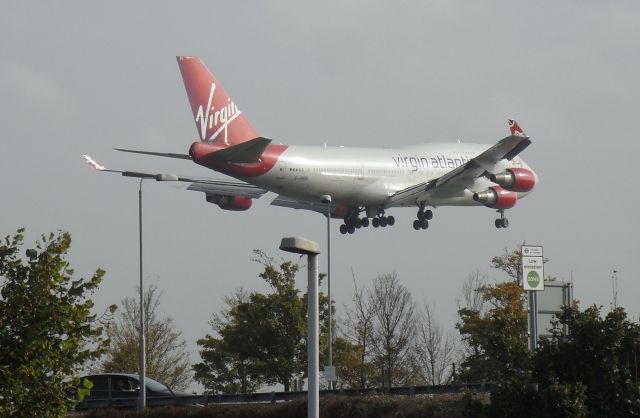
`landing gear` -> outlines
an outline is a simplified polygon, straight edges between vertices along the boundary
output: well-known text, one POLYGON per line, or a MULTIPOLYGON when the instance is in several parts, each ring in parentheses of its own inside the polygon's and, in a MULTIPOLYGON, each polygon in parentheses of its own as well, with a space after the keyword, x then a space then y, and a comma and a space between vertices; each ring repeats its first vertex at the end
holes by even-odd
POLYGON ((395 223, 395 218, 392 216, 385 216, 381 214, 376 217, 373 218, 371 223, 374 228, 390 226, 393 226, 395 223))
POLYGON ((421 208, 418 212, 417 215, 418 220, 431 220, 433 217, 433 212, 430 210, 426 210, 426 211, 421 208))
POLYGON ((417 219, 413 221, 413 227, 415 230, 426 229, 428 228, 429 224, 428 220, 426 219, 421 220, 417 219))
POLYGON ((423 202, 420 206, 416 216, 417 216, 417 219, 413 221, 413 227, 416 231, 421 229, 426 230, 429 226, 429 222, 427 222, 433 218, 433 212, 430 210, 425 210, 425 205, 423 202))
POLYGON ((352 234, 356 232, 354 230, 369 226, 369 220, 367 217, 359 218, 360 208, 353 208, 349 213, 344 219, 344 224, 340 225, 340 232, 343 234, 352 234))
POLYGON ((380 210, 376 215, 375 208, 366 208, 366 216, 360 218, 359 216, 360 212, 365 211, 365 209, 356 208, 356 209, 351 210, 344 220, 344 224, 340 225, 340 232, 343 234, 353 234, 356 229, 365 228, 371 224, 374 228, 390 226, 395 225, 395 218, 392 216, 384 216, 384 211, 380 210))
POLYGON ((500 218, 495 219, 495 224, 496 228, 508 228, 509 224, 509 223, 508 219, 504 217, 504 211, 505 210, 501 209, 497 211, 500 213, 500 218))

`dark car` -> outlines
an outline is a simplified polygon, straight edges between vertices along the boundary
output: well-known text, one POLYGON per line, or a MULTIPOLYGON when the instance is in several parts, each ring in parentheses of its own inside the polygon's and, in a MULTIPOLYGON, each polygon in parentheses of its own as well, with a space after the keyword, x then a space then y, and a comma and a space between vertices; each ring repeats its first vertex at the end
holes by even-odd
MULTIPOLYGON (((84 376, 81 381, 85 379, 91 381, 93 385, 89 395, 78 405, 76 409, 113 408, 131 409, 137 406, 140 391, 139 376, 134 374, 116 373, 107 373, 84 376)), ((153 379, 145 377, 146 395, 146 405, 151 407, 155 406, 176 405, 191 405, 199 403, 201 396, 174 392, 167 386, 153 379)))

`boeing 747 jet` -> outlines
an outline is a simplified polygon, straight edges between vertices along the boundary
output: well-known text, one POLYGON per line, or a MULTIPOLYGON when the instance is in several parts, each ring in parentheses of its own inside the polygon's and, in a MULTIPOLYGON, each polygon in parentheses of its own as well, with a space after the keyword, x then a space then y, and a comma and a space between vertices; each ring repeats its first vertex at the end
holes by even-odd
MULTIPOLYGON (((509 222, 503 213, 532 191, 538 180, 537 174, 518 156, 532 141, 522 131, 515 120, 509 119, 510 134, 493 145, 458 143, 429 143, 392 148, 339 147, 282 145, 258 134, 239 107, 230 97, 199 58, 190 56, 177 57, 199 138, 189 148, 188 155, 124 149, 120 151, 191 160, 197 164, 237 179, 229 181, 183 177, 177 179, 191 183, 187 189, 204 193, 207 200, 225 210, 243 211, 251 207, 252 201, 269 191, 279 195, 270 203, 277 206, 314 211, 344 220, 339 229, 344 234, 353 234, 358 228, 393 226, 396 219, 387 213, 395 207, 414 207, 417 211, 412 223, 414 230, 426 230, 433 217, 433 209, 442 206, 482 206, 497 210, 499 216, 495 221, 496 228, 508 228, 509 222)), ((85 155, 90 165, 99 170, 106 169, 85 155)))

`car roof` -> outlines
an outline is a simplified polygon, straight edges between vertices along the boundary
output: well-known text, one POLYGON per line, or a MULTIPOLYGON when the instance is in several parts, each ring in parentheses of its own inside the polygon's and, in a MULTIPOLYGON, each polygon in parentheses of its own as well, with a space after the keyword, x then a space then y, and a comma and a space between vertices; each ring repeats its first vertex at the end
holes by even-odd
POLYGON ((106 377, 117 376, 122 376, 139 379, 139 375, 130 373, 98 373, 94 374, 82 376, 82 378, 97 377, 102 376, 106 377))

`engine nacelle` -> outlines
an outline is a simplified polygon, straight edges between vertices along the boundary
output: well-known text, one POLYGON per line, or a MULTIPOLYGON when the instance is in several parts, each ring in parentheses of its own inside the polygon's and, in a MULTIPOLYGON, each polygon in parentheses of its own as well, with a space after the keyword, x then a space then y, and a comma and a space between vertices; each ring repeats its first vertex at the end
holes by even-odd
POLYGON ((249 209, 252 204, 252 200, 241 196, 218 195, 210 194, 206 194, 206 200, 211 203, 216 204, 223 210, 238 211, 244 211, 249 209))
POLYGON ((530 170, 523 168, 511 168, 502 173, 493 174, 489 177, 491 181, 503 187, 504 189, 515 192, 528 192, 534 188, 536 181, 536 176, 530 170))
POLYGON ((517 202, 517 196, 516 192, 506 190, 499 186, 493 186, 482 192, 473 194, 473 199, 490 208, 499 209, 508 209, 513 207, 517 202))

